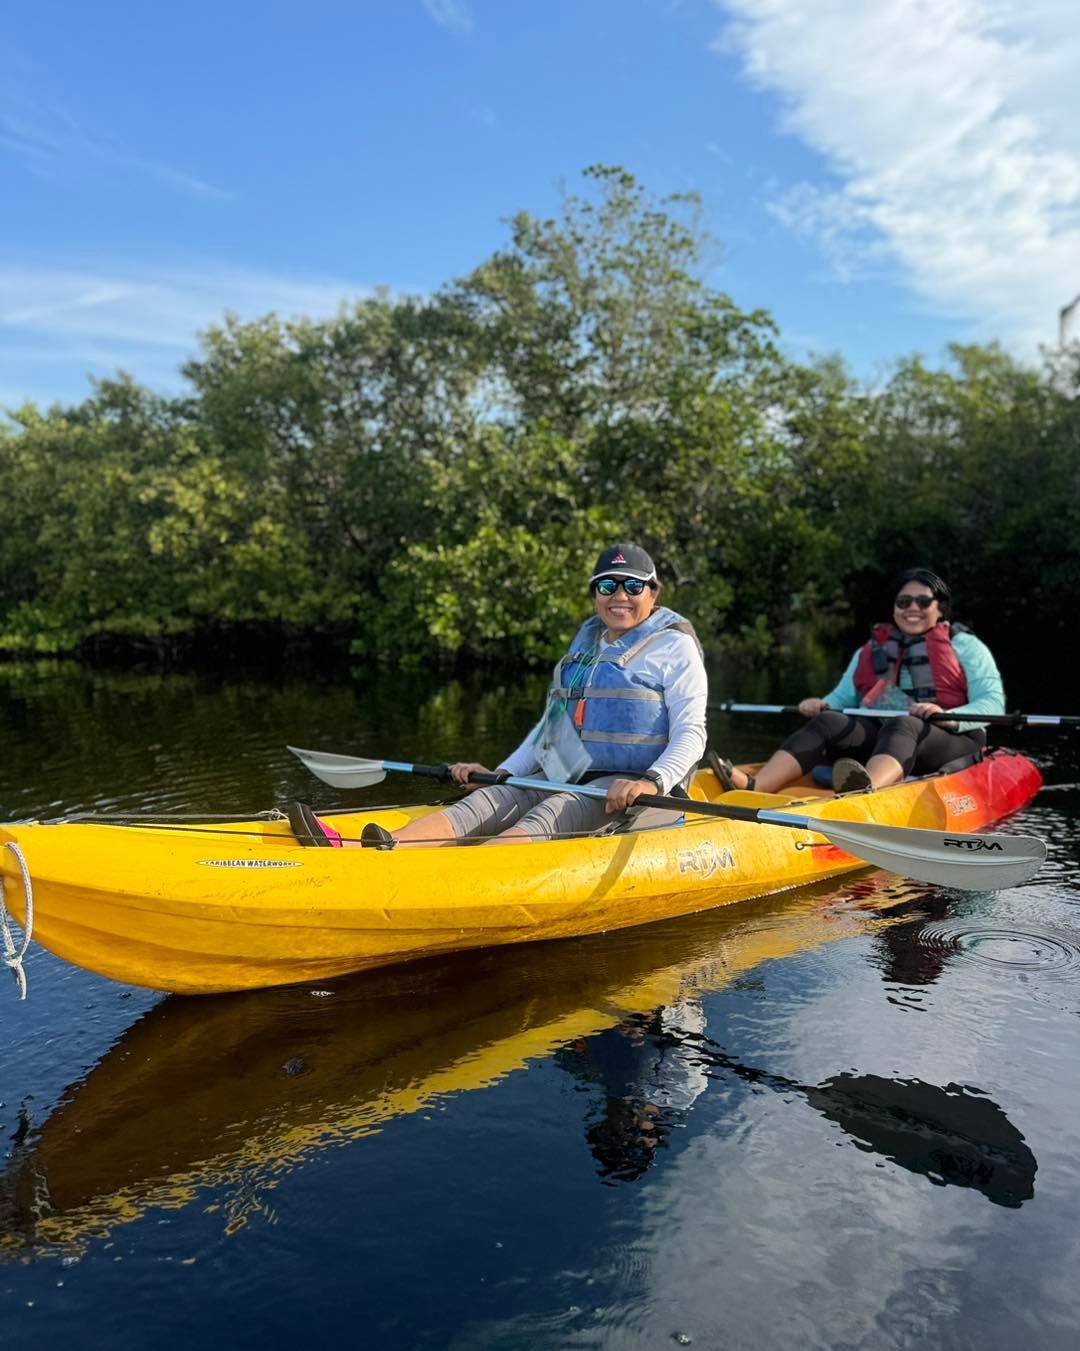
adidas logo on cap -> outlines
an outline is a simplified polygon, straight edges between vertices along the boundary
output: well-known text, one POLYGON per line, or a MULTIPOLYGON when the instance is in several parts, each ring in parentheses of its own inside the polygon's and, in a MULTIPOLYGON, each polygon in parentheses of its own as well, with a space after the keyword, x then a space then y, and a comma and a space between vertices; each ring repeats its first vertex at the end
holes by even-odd
POLYGON ((631 542, 624 541, 612 545, 601 554, 597 561, 590 581, 594 581, 598 577, 616 572, 622 575, 627 575, 646 581, 653 581, 656 577, 655 565, 647 552, 638 545, 631 542))

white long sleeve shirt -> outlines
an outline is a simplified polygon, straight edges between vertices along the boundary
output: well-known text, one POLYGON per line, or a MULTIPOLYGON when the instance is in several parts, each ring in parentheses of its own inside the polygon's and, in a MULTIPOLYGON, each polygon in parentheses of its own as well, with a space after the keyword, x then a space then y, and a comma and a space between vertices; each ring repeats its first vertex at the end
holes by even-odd
MULTIPOLYGON (((674 629, 666 631, 629 662, 626 669, 645 676, 661 688, 669 719, 669 739, 666 747, 649 767, 661 780, 659 791, 666 794, 687 776, 704 754, 706 747, 706 706, 708 694, 707 674, 697 645, 687 633, 674 629)), ((535 777, 541 772, 535 746, 543 721, 542 717, 514 752, 500 762, 499 768, 507 770, 512 776, 535 777)), ((605 649, 603 644, 599 652, 602 658, 605 649)))

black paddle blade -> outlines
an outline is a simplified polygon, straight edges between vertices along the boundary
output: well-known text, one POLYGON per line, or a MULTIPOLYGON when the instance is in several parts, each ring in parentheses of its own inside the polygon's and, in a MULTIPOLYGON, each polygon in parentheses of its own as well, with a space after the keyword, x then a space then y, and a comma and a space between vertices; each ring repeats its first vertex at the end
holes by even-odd
POLYGON ((748 1066, 716 1047, 702 1048, 702 1061, 756 1085, 803 1095, 808 1103, 854 1138, 859 1148, 877 1153, 940 1186, 953 1185, 975 1188, 995 1204, 1015 1208, 1033 1197, 1037 1163, 1023 1136, 1000 1107, 979 1090, 952 1083, 942 1088, 916 1079, 895 1079, 844 1072, 812 1087, 758 1067, 748 1066))
POLYGON ((879 1153, 912 1172, 926 1176, 934 1183, 974 1188, 996 1204, 1014 1209, 1033 1197, 1037 1163, 1023 1136, 997 1104, 977 1091, 951 1082, 943 1088, 916 1079, 900 1080, 842 1073, 818 1086, 804 1090, 808 1101, 821 1113, 838 1124, 864 1148, 879 1153))

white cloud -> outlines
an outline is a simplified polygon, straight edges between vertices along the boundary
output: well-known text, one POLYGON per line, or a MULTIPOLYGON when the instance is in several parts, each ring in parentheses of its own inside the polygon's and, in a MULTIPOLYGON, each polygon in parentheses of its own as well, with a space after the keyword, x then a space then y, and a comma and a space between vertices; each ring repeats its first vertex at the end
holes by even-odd
POLYGON ((71 181, 89 173, 108 173, 145 178, 185 195, 220 200, 231 198, 231 193, 201 178, 155 158, 141 154, 111 135, 87 127, 61 105, 32 97, 12 86, 0 92, 0 146, 21 161, 24 167, 37 176, 53 182, 71 181))
POLYGON ((1057 311, 1080 287, 1080 159, 1075 130, 1080 109, 1080 11, 1072 0, 716 0, 732 21, 717 47, 737 51, 751 80, 781 98, 784 127, 822 154, 838 181, 837 187, 800 184, 773 204, 774 212, 791 227, 814 234, 841 276, 863 275, 890 256, 901 264, 913 288, 934 311, 963 318, 982 337, 998 336, 1026 354, 1055 336, 1057 311))
POLYGON ((320 318, 333 315, 346 303, 371 292, 351 281, 329 278, 297 278, 234 268, 213 261, 173 267, 95 266, 61 266, 33 262, 20 265, 0 262, 0 348, 9 406, 28 397, 40 402, 82 398, 87 392, 86 375, 112 376, 121 367, 156 389, 174 389, 180 385, 179 365, 196 351, 196 333, 222 320, 227 310, 249 320, 273 311, 285 318, 302 315, 320 318))
POLYGON ((735 162, 734 158, 729 152, 716 142, 710 140, 705 143, 705 150, 711 155, 717 158, 725 165, 732 166, 735 162))
POLYGON ((816 243, 826 258, 836 279, 846 282, 879 277, 891 270, 892 255, 880 235, 876 233, 866 207, 841 193, 825 191, 803 181, 767 203, 769 212, 791 231, 816 243))
POLYGON ((424 10, 435 23, 453 32, 464 34, 472 32, 475 25, 473 13, 466 0, 422 0, 424 10))

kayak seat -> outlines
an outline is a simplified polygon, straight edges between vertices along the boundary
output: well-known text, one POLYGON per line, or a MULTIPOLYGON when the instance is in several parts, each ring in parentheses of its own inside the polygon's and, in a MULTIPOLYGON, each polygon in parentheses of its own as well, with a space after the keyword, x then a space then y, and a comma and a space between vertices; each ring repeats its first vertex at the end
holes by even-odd
POLYGON ((323 823, 316 815, 310 806, 297 800, 289 804, 287 813, 290 825, 299 844, 306 847, 340 847, 340 834, 323 823))
POLYGON ((712 772, 724 792, 734 791, 734 785, 731 775, 733 767, 732 763, 721 758, 713 747, 708 747, 704 757, 699 763, 699 768, 706 768, 712 772))
POLYGON ((616 821, 615 825, 604 825, 603 830, 596 831, 596 835, 636 835, 643 831, 667 831, 675 825, 687 825, 687 816, 674 816, 669 812, 660 812, 646 807, 638 812, 630 812, 625 821, 616 821), (665 820, 649 819, 663 815, 665 820))
POLYGON ((984 751, 980 748, 973 753, 959 757, 946 763, 933 773, 937 774, 944 774, 953 773, 981 762, 984 757, 984 751))

